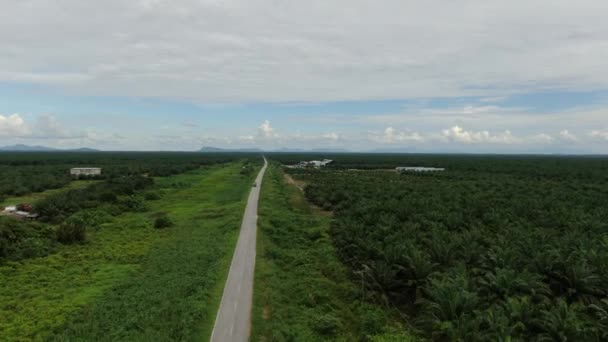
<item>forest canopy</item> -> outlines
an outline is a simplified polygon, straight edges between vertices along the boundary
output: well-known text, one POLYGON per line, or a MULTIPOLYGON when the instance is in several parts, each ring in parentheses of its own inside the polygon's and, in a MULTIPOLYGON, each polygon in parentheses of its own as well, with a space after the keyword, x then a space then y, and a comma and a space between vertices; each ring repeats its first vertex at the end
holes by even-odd
MULTIPOLYGON (((343 262, 349 266, 354 279, 362 282, 372 300, 396 308, 421 336, 440 341, 456 340, 471 341, 498 340, 554 340, 599 341, 608 339, 608 233, 608 159, 596 157, 376 155, 372 156, 337 155, 328 157, 336 162, 321 170, 295 169, 289 171, 307 183, 306 196, 312 203, 335 213, 330 234, 343 262), (399 174, 391 170, 398 166, 422 166, 445 167, 448 171, 429 174, 405 173, 399 174)), ((281 158, 286 165, 299 157, 286 155, 281 158)))

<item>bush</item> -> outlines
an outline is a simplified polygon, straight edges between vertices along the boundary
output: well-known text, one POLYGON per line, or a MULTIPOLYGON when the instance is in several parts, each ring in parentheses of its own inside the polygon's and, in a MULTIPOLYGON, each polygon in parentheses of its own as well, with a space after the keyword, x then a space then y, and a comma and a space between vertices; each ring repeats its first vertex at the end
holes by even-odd
POLYGON ((143 212, 147 210, 146 204, 145 203, 142 197, 135 195, 131 195, 121 200, 121 205, 128 211, 143 212))
POLYGON ((71 224, 81 225, 90 228, 99 228, 101 224, 106 223, 112 220, 111 215, 105 211, 98 209, 89 209, 80 211, 74 214, 68 218, 65 222, 71 224))
POLYGON ((145 200, 160 200, 161 198, 160 194, 157 192, 147 192, 145 195, 145 200))
POLYGON ((99 198, 103 202, 113 203, 117 201, 117 195, 111 192, 105 192, 101 194, 99 198))
POLYGON ((162 214, 156 218, 154 223, 154 227, 158 229, 161 229, 170 227, 174 225, 173 221, 169 218, 167 214, 162 214))
POLYGON ((77 219, 73 219, 62 224, 57 228, 56 233, 57 240, 62 243, 67 244, 81 243, 86 241, 86 227, 84 221, 77 219))
POLYGON ((339 327, 339 322, 338 318, 334 315, 330 313, 326 313, 317 317, 315 320, 314 325, 315 330, 319 333, 326 336, 333 335, 336 333, 339 327))
POLYGON ((0 217, 0 261, 5 260, 18 260, 33 257, 39 257, 47 255, 52 250, 55 239, 53 229, 48 226, 37 223, 17 220, 5 217, 0 217))

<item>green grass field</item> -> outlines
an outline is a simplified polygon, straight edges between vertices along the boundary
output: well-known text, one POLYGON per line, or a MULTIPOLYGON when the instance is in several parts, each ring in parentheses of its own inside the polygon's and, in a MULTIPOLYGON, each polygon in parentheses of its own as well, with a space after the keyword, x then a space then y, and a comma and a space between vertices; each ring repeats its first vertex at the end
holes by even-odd
POLYGON ((93 180, 77 180, 71 182, 66 186, 61 188, 48 190, 41 192, 31 193, 23 196, 19 196, 9 197, 0 202, 0 206, 15 205, 25 203, 32 204, 48 196, 56 194, 60 192, 66 191, 74 189, 78 189, 82 188, 99 181, 93 180))
POLYGON ((0 341, 34 340, 131 341, 206 340, 210 334, 239 228, 246 199, 254 174, 247 176, 240 175, 241 163, 234 163, 227 166, 197 170, 186 174, 156 179, 155 190, 163 194, 159 201, 145 201, 150 210, 140 213, 126 213, 116 217, 97 230, 88 233, 88 242, 82 245, 60 246, 56 252, 46 257, 6 263, 0 266, 0 341), (154 218, 164 211, 175 223, 174 227, 156 230, 153 225, 154 218))
POLYGON ((364 294, 353 280, 349 279, 346 268, 339 261, 328 234, 331 218, 308 205, 300 191, 293 185, 286 184, 282 171, 278 164, 272 163, 267 171, 263 185, 260 203, 260 213, 254 296, 252 341, 320 341, 324 340, 347 341, 367 340, 388 341, 413 341, 392 319, 391 312, 367 303, 364 294))

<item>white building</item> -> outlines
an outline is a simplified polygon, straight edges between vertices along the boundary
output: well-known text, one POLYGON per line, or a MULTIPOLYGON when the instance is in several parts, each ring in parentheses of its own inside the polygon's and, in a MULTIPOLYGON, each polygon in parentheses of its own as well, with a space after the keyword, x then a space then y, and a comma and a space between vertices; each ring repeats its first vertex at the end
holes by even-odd
POLYGON ((17 210, 17 206, 11 205, 12 206, 8 206, 4 208, 4 212, 10 213, 18 211, 17 210))
POLYGON ((96 176, 101 175, 101 168, 72 168, 69 173, 73 176, 96 176))
POLYGON ((425 167, 397 167, 396 170, 398 172, 428 172, 445 171, 445 168, 425 167))
POLYGON ((333 162, 333 160, 325 159, 321 161, 317 160, 307 161, 302 161, 296 166, 300 168, 305 168, 309 166, 311 166, 318 169, 329 164, 333 162))

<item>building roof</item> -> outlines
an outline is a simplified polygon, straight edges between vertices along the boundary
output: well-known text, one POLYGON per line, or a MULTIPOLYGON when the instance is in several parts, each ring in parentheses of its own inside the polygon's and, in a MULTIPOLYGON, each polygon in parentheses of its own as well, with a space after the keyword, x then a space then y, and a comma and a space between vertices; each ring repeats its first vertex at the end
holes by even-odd
POLYGON ((409 171, 420 172, 439 171, 444 171, 445 169, 446 168, 427 167, 420 167, 416 166, 418 167, 397 167, 396 170, 399 171, 409 171))

